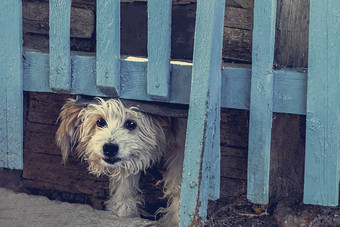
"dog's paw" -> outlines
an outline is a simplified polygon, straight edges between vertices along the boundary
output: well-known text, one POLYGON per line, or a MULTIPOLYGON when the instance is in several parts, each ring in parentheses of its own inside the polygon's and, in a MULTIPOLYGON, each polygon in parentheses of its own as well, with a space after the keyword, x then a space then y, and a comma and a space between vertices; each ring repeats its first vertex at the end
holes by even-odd
POLYGON ((106 205, 106 210, 111 211, 115 216, 127 218, 132 218, 141 216, 139 214, 139 213, 137 205, 133 203, 128 203, 125 201, 109 201, 106 205))
POLYGON ((169 206, 166 208, 160 208, 157 212, 161 214, 162 213, 164 214, 162 218, 159 219, 159 226, 166 226, 164 227, 170 226, 168 227, 178 226, 179 224, 179 196, 174 196, 176 197, 172 197, 170 201, 171 201, 170 206, 169 206))

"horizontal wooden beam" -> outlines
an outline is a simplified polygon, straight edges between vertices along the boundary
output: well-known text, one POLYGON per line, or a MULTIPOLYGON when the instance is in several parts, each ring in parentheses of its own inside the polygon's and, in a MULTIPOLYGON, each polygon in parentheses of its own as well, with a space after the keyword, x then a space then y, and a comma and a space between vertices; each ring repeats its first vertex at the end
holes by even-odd
MULTIPOLYGON (((307 76, 306 71, 296 71, 289 69, 285 70, 274 70, 273 101, 273 112, 299 114, 306 114, 306 96, 307 76)), ((229 65, 224 65, 222 72, 222 91, 221 104, 223 108, 245 109, 249 109, 251 72, 250 65, 241 65, 231 64, 229 65)), ((125 78, 121 82, 121 93, 120 97, 129 99, 152 101, 147 94, 146 87, 147 59, 143 58, 126 57, 122 57, 121 62, 121 75, 125 78)), ((97 88, 94 80, 96 71, 95 56, 79 52, 77 53, 71 53, 72 67, 72 87, 71 94, 82 94, 86 95, 108 97, 97 88)), ((53 92, 49 86, 48 80, 49 72, 49 54, 38 52, 26 51, 24 61, 24 91, 47 92, 53 92)), ((170 92, 169 103, 189 104, 192 63, 177 61, 171 61, 172 80, 170 86, 170 92)))

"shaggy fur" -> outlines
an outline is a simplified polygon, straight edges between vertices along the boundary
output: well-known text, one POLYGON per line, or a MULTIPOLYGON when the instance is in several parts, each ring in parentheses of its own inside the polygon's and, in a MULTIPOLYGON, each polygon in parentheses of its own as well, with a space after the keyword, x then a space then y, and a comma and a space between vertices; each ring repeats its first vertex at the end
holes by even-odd
POLYGON ((163 157, 166 161, 166 172, 164 176, 164 197, 168 198, 167 208, 162 208, 157 212, 165 214, 158 223, 167 226, 178 226, 178 211, 179 201, 186 127, 186 119, 161 117, 139 112, 137 108, 125 108, 120 100, 112 99, 105 101, 100 98, 96 98, 98 103, 85 106, 74 106, 76 100, 70 98, 63 107, 59 117, 60 124, 56 136, 56 141, 62 152, 63 161, 66 162, 69 152, 75 152, 80 158, 88 163, 88 171, 95 175, 107 175, 110 179, 110 190, 111 198, 106 204, 107 209, 120 217, 137 217, 140 213, 139 207, 144 201, 139 186, 139 181, 141 174, 154 164, 159 162, 163 157))

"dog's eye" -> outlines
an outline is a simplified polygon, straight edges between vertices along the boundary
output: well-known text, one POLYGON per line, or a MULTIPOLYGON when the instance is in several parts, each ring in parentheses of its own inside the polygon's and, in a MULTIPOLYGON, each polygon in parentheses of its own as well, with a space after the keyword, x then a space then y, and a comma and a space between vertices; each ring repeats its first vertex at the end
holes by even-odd
POLYGON ((131 131, 135 129, 136 129, 137 125, 137 123, 135 121, 131 120, 127 120, 124 124, 125 128, 131 131))
POLYGON ((103 128, 107 126, 107 125, 106 121, 102 118, 99 118, 96 123, 99 128, 103 128))

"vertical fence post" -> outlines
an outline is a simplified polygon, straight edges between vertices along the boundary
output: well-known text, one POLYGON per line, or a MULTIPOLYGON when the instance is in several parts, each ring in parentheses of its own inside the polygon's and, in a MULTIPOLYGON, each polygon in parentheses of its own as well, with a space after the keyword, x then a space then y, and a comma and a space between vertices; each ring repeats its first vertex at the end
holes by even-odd
POLYGON ((147 92, 150 97, 157 100, 169 100, 170 67, 171 37, 171 12, 172 0, 148 0, 148 54, 147 77, 147 92))
POLYGON ((51 89, 57 92, 68 93, 71 89, 71 68, 70 45, 70 24, 71 4, 71 0, 49 0, 49 27, 49 50, 50 62, 49 60, 50 73, 49 84, 51 89))
POLYGON ((273 61, 274 55, 275 33, 276 7, 276 0, 265 1, 255 0, 254 11, 253 47, 252 50, 252 68, 251 89, 250 112, 249 139, 248 164, 247 198, 254 203, 264 204, 268 203, 269 197, 269 178, 270 156, 271 133, 272 123, 273 97, 273 61))
POLYGON ((97 41, 96 64, 96 83, 99 89, 106 94, 110 96, 116 96, 120 94, 120 0, 97 0, 97 23, 96 21, 97 29, 97 35, 96 37, 97 41))
POLYGON ((202 225, 206 216, 209 195, 216 199, 219 193, 220 167, 220 154, 219 133, 220 119, 221 73, 222 43, 223 37, 223 29, 225 2, 224 0, 210 0, 208 1, 198 1, 197 4, 194 51, 193 65, 188 122, 182 183, 180 202, 180 226, 197 225, 202 225), (214 183, 214 185, 209 185, 209 183, 214 183))
POLYGON ((307 100, 306 137, 305 173, 304 192, 304 203, 311 204, 334 206, 338 205, 339 195, 339 173, 340 169, 339 162, 339 139, 340 123, 339 119, 340 97, 340 7, 340 1, 336 0, 310 0, 309 46, 308 73, 307 100))
POLYGON ((0 120, 1 124, 0 129, 0 167, 3 167, 13 169, 23 169, 23 74, 22 51, 22 0, 12 0, 10 1, 0 1, 0 13, 1 17, 0 28, 1 32, 0 37, 0 77, 1 81, 0 86, 0 120))

